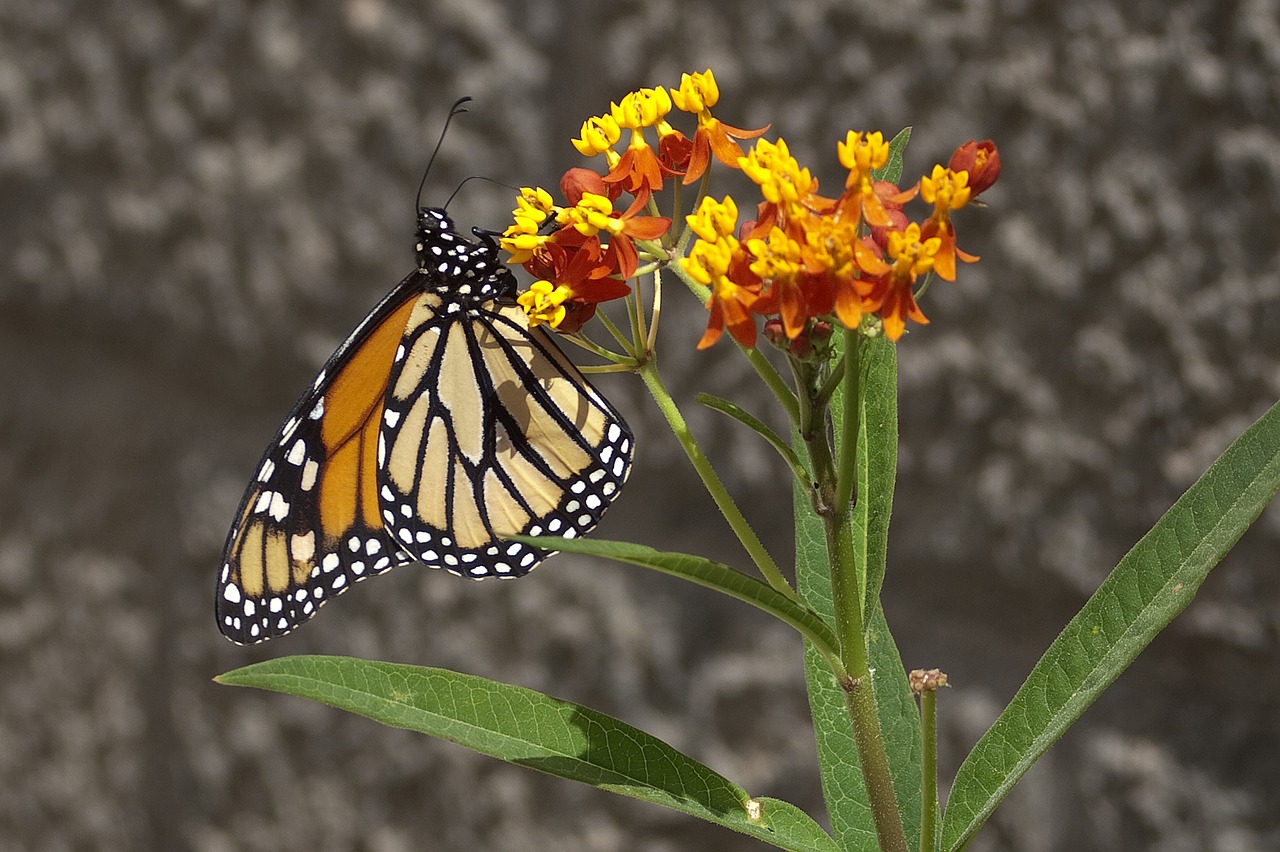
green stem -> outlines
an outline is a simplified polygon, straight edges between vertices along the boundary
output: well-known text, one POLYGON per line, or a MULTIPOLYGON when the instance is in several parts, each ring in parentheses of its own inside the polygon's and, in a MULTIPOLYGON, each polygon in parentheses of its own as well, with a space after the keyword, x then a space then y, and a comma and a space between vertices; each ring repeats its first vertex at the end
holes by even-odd
POLYGON ((921 852, 935 852, 936 819, 938 807, 937 772, 937 741, 936 690, 926 689, 920 695, 921 726, 923 750, 921 766, 922 772, 921 784, 922 802, 920 848, 921 852))
POLYGON ((616 353, 596 343, 580 332, 569 335, 561 335, 560 338, 593 354, 629 369, 636 359, 632 356, 616 353))
POLYGON ((816 403, 820 405, 826 405, 836 390, 844 380, 845 376, 844 369, 846 356, 842 355, 841 359, 827 377, 824 383, 818 392, 815 398, 816 403))
MULTIPOLYGON (((815 507, 822 520, 830 564, 836 632, 840 642, 841 659, 847 674, 839 680, 844 694, 881 852, 907 852, 908 848, 894 790, 878 714, 867 649, 863 613, 865 567, 854 542, 854 518, 847 505, 836 503, 839 485, 828 436, 826 406, 813 407, 818 377, 806 365, 793 363, 801 405, 801 422, 813 417, 807 434, 801 431, 815 474, 815 507)), ((853 397, 852 403, 846 403, 845 420, 856 417, 860 409, 857 390, 845 387, 846 398, 853 397)), ((841 468, 849 461, 848 432, 842 429, 841 468)), ((856 349, 846 350, 846 379, 851 369, 856 371, 856 349)))
POLYGON ((711 497, 768 584, 777 591, 793 600, 798 601, 798 597, 729 494, 689 429, 687 424, 658 373, 655 356, 651 356, 638 366, 638 372, 711 497))
POLYGON ((907 852, 908 847, 893 788, 887 755, 879 720, 864 633, 861 594, 855 563, 851 512, 839 512, 836 517, 828 515, 823 518, 831 561, 836 628, 841 644, 841 658, 848 675, 840 681, 844 692, 874 825, 882 852, 907 852))
MULTIPOLYGON (((628 351, 632 351, 631 349, 632 343, 610 319, 603 311, 598 311, 596 316, 619 345, 628 351)), ((638 358, 638 354, 634 356, 638 358)), ((628 305, 630 304, 628 299, 628 305)))
POLYGON ((786 411, 793 425, 798 424, 799 412, 797 396, 787 385, 781 376, 771 363, 758 348, 749 348, 738 346, 754 369, 774 394, 786 411))
POLYGON ((840 440, 838 444, 840 456, 837 474, 837 484, 834 506, 838 512, 848 512, 852 501, 854 488, 857 478, 857 453, 862 407, 860 380, 860 361, 861 347, 864 337, 855 330, 846 329, 844 333, 844 349, 843 367, 844 375, 843 408, 840 440))

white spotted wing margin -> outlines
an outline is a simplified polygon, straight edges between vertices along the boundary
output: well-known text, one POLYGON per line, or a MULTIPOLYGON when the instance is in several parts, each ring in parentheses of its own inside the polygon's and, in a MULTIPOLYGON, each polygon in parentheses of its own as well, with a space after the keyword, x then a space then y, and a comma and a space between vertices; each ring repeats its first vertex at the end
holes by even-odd
POLYGON ((524 311, 504 297, 459 309, 429 292, 420 298, 410 318, 390 377, 379 448, 379 497, 385 525, 399 545, 423 563, 469 578, 521 577, 553 552, 504 539, 510 535, 579 537, 595 527, 629 474, 634 440, 624 420, 565 356, 543 328, 530 328, 524 311))
MULTIPOLYGON (((396 319, 423 290, 423 275, 416 270, 399 283, 365 318, 331 356, 268 445, 236 513, 236 521, 227 537, 215 593, 215 614, 220 631, 234 643, 251 644, 284 635, 311 618, 323 604, 358 581, 413 559, 397 547, 380 525, 369 525, 364 517, 377 518, 377 510, 362 511, 356 495, 356 513, 339 529, 326 529, 320 511, 320 496, 331 459, 322 435, 326 398, 344 367, 371 335, 393 330, 398 338, 403 320, 396 319)), ((358 434, 333 449, 335 454, 354 449, 350 442, 361 440, 358 434)))

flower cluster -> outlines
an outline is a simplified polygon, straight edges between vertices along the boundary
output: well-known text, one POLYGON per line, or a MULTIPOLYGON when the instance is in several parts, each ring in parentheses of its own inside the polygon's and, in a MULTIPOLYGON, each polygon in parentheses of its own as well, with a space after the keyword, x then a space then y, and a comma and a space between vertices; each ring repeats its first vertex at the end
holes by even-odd
POLYGON ((629 295, 628 280, 647 262, 644 272, 675 261, 692 286, 705 294, 709 323, 698 347, 709 347, 726 331, 743 346, 754 347, 757 337, 756 316, 764 317, 766 336, 801 357, 838 322, 855 330, 872 318, 890 339, 898 340, 908 321, 929 322, 915 301, 919 284, 927 274, 954 281, 957 263, 977 260, 957 246, 952 213, 968 204, 996 180, 1000 168, 998 151, 990 141, 963 144, 947 163, 904 189, 882 178, 892 149, 881 133, 850 133, 837 146, 837 158, 848 174, 838 197, 818 195, 818 180, 792 156, 785 141, 760 138, 769 127, 746 130, 724 123, 711 114, 720 94, 711 70, 684 75, 677 89, 649 88, 630 93, 604 114, 586 119, 572 145, 586 157, 604 157, 604 170, 572 168, 562 178, 563 207, 541 188, 523 188, 500 244, 538 280, 518 298, 534 325, 542 323, 570 334, 593 316, 599 303, 629 295), (740 223, 736 200, 705 195, 705 178, 713 162, 742 172, 760 188, 752 217, 740 223), (672 219, 658 215, 654 196, 669 185, 678 190, 702 180, 693 212, 684 217, 688 234, 670 234, 672 219), (696 117, 696 129, 690 138, 666 120, 673 108, 696 117), (922 222, 909 221, 903 207, 917 196, 933 209, 922 222), (688 244, 687 254, 676 259, 676 248, 688 244), (747 151, 738 142, 756 140, 747 151))
POLYGON ((992 184, 1000 171, 998 153, 991 142, 969 142, 956 151, 947 167, 936 165, 930 176, 905 189, 877 177, 890 158, 890 146, 881 133, 850 133, 836 146, 840 164, 848 171, 842 194, 832 199, 818 194, 817 180, 792 157, 784 140, 760 140, 738 161, 743 172, 761 188, 755 218, 738 225, 733 199, 706 199, 687 220, 698 239, 680 265, 696 280, 710 288, 708 327, 699 347, 711 346, 726 329, 742 346, 755 346, 757 331, 753 315, 763 315, 771 338, 800 355, 811 349, 811 332, 827 336, 832 316, 847 328, 859 328, 867 315, 878 318, 887 337, 896 341, 905 330, 906 320, 929 322, 915 301, 916 284, 931 271, 946 280, 955 280, 956 261, 972 262, 978 258, 957 248, 951 215, 992 184), (918 194, 934 211, 923 223, 909 222, 902 208, 918 194))

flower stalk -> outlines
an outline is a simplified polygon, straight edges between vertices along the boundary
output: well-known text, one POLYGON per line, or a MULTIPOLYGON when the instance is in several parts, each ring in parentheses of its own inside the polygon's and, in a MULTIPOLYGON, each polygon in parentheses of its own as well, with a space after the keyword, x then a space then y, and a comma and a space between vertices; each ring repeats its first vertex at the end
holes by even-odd
POLYGON ((693 434, 658 372, 656 357, 651 356, 638 366, 637 371, 713 501, 768 584, 781 594, 798 601, 797 595, 723 484, 693 434))

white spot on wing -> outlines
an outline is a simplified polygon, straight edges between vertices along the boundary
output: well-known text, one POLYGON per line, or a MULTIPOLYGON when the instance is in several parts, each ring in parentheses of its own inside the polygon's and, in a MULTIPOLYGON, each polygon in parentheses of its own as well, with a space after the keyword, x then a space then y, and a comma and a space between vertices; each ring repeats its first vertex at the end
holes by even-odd
POLYGON ((275 492, 272 497, 270 504, 269 515, 278 522, 283 521, 288 514, 290 509, 290 505, 284 498, 280 492, 275 492))
POLYGON ((300 486, 303 491, 308 491, 312 489, 317 481, 319 466, 315 460, 309 459, 304 466, 302 474, 300 486))

